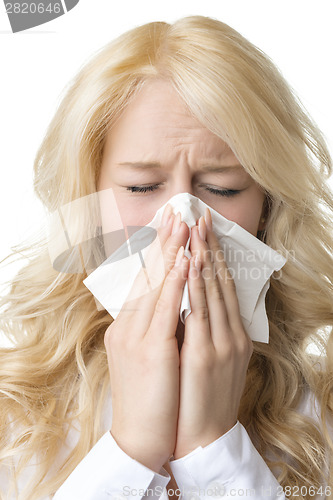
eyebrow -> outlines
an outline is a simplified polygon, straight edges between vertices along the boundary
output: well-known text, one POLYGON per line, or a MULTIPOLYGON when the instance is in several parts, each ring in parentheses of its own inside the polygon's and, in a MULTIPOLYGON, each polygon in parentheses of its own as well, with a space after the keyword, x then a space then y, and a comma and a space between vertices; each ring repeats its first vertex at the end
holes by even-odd
MULTIPOLYGON (((124 166, 135 169, 140 169, 144 170, 162 168, 161 164, 158 162, 122 162, 116 164, 120 166, 124 166)), ((243 165, 238 164, 234 166, 221 166, 205 165, 201 167, 197 171, 208 172, 224 172, 232 170, 237 170, 243 169, 243 165)))

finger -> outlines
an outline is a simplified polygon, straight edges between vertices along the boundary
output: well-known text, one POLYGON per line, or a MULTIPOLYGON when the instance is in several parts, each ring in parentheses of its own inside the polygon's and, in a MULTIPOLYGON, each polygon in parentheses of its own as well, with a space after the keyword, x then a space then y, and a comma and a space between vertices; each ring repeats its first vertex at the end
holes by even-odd
POLYGON ((239 304, 237 296, 235 283, 226 264, 223 251, 216 236, 212 230, 206 225, 206 236, 208 247, 211 251, 214 263, 215 271, 223 296, 229 324, 231 328, 236 334, 242 330, 243 326, 240 314, 239 304))
POLYGON ((167 275, 174 264, 177 252, 181 245, 185 246, 188 236, 188 227, 183 221, 177 233, 172 234, 172 227, 169 226, 165 243, 158 251, 153 251, 146 259, 146 270, 141 269, 139 274, 122 309, 122 320, 128 324, 132 325, 135 315, 135 324, 136 334, 140 336, 144 335, 148 329, 152 320, 157 301, 160 295, 167 275), (152 285, 150 289, 147 284, 147 275, 152 285))
POLYGON ((172 214, 166 227, 158 228, 157 231, 157 236, 149 246, 148 251, 145 255, 141 255, 141 261, 142 265, 133 283, 129 293, 126 298, 126 302, 132 301, 131 308, 134 303, 134 299, 138 298, 155 288, 162 283, 162 279, 165 278, 163 255, 163 251, 165 248, 166 243, 172 232, 175 216, 172 214))
POLYGON ((171 269, 166 278, 160 294, 156 303, 151 323, 145 336, 152 341, 160 339, 168 340, 174 339, 176 342, 176 332, 179 316, 181 301, 185 284, 187 279, 189 266, 189 260, 184 254, 184 246, 182 246, 177 253, 175 265, 171 269))
POLYGON ((221 288, 218 280, 215 275, 214 264, 207 243, 200 238, 198 228, 197 226, 192 228, 193 237, 193 250, 195 253, 197 248, 201 248, 200 254, 202 261, 202 273, 204 281, 207 306, 211 339, 216 346, 218 343, 228 341, 230 337, 230 329, 228 321, 227 313, 221 288))
POLYGON ((201 273, 202 264, 199 256, 200 252, 199 251, 194 254, 190 260, 190 265, 188 277, 188 289, 191 308, 191 312, 185 321, 185 330, 184 343, 198 346, 198 348, 208 342, 211 342, 211 337, 205 286, 204 279, 201 273))

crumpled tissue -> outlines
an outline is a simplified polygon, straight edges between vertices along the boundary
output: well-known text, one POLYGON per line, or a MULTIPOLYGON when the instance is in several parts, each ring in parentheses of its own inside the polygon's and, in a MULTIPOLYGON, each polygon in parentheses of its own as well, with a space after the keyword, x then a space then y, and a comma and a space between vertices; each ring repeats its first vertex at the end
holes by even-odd
MULTIPOLYGON (((204 202, 189 193, 179 193, 167 201, 156 213, 151 221, 136 232, 83 281, 85 285, 95 297, 110 314, 115 319, 120 311, 130 291, 136 276, 144 265, 145 259, 154 239, 158 241, 156 229, 160 227, 165 206, 169 203, 173 208, 174 213, 180 212, 182 221, 186 222, 190 230, 190 235, 185 247, 185 255, 190 258, 191 254, 189 248, 191 234, 191 227, 195 226, 198 219, 205 214, 205 207, 209 208, 212 218, 212 226, 222 249, 224 259, 235 285, 243 325, 252 340, 265 343, 269 343, 269 327, 265 304, 265 297, 270 285, 270 278, 274 271, 280 271, 287 259, 236 223, 227 219, 204 202)), ((180 310, 180 319, 184 324, 187 317, 191 312, 188 283, 185 283, 180 310)), ((166 276, 162 272, 160 280, 166 276)))

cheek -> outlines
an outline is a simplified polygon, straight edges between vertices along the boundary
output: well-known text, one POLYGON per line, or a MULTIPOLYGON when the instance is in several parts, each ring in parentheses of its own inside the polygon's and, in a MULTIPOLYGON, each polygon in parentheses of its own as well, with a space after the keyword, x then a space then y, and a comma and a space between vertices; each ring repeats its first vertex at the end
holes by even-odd
POLYGON ((137 199, 132 199, 127 195, 117 193, 115 189, 110 188, 100 192, 100 200, 102 223, 102 228, 104 247, 106 257, 108 257, 120 247, 132 234, 152 220, 158 208, 154 211, 152 204, 146 201, 137 199))
POLYGON ((108 201, 101 206, 103 232, 107 227, 112 227, 116 224, 121 227, 130 226, 143 226, 152 220, 156 212, 159 207, 157 207, 155 211, 151 203, 145 202, 143 200, 131 199, 129 195, 120 194, 115 190, 106 190, 109 191, 108 201), (112 207, 111 209, 110 201, 112 197, 112 207))
POLYGON ((236 223, 255 236, 257 236, 258 228, 263 204, 264 196, 259 193, 247 192, 238 198, 236 197, 233 204, 228 207, 223 213, 223 216, 236 223))
POLYGON ((122 222, 124 226, 143 226, 149 223, 153 218, 158 208, 158 206, 155 211, 151 203, 145 202, 138 200, 132 200, 127 196, 118 196, 118 206, 120 211, 122 222))
POLYGON ((102 211, 102 227, 104 246, 106 257, 108 257, 120 247, 132 234, 151 221, 155 213, 152 213, 151 208, 147 208, 147 203, 139 210, 137 206, 133 206, 125 197, 115 195, 112 210, 105 210, 105 205, 102 211))

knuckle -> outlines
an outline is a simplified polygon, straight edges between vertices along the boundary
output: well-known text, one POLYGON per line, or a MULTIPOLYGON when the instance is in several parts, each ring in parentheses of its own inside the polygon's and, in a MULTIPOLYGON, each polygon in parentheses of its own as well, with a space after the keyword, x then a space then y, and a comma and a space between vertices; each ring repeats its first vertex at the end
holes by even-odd
POLYGON ((114 350, 118 348, 122 348, 124 345, 124 337, 123 332, 118 329, 120 328, 113 328, 107 330, 104 341, 105 341, 106 348, 110 350, 114 350))
POLYGON ((224 254, 221 248, 214 245, 214 249, 217 251, 215 252, 216 258, 217 262, 223 263, 221 264, 225 265, 225 261, 224 254))
POLYGON ((158 314, 165 314, 166 311, 170 309, 169 308, 170 301, 167 301, 165 297, 164 296, 160 296, 157 301, 155 307, 155 312, 158 314))
POLYGON ((214 262, 214 252, 211 248, 207 248, 204 242, 202 242, 203 244, 202 248, 199 249, 198 252, 200 259, 200 260, 206 264, 211 263, 213 264, 214 262))
POLYGON ((204 321, 204 322, 209 319, 209 313, 207 307, 206 308, 203 304, 201 307, 199 307, 196 313, 197 316, 199 321, 204 321))
POLYGON ((215 235, 213 235, 212 239, 211 237, 210 245, 211 249, 216 253, 218 252, 222 252, 222 250, 218 241, 215 235))
POLYGON ((227 269, 226 278, 227 282, 230 288, 235 292, 236 292, 236 286, 234 281, 230 274, 230 273, 227 269))
POLYGON ((237 346, 237 350, 240 356, 245 357, 247 358, 251 356, 253 351, 253 345, 251 339, 244 335, 242 339, 238 342, 237 346))
POLYGON ((235 352, 235 348, 234 343, 233 343, 231 338, 228 338, 224 343, 222 348, 220 352, 220 358, 223 363, 225 363, 232 360, 234 357, 235 352))
POLYGON ((110 340, 113 335, 113 323, 111 323, 106 330, 104 336, 104 344, 106 348, 108 348, 110 341, 110 340))
POLYGON ((247 340, 248 345, 248 349, 247 351, 249 359, 250 359, 254 351, 254 347, 252 339, 249 336, 247 340))
POLYGON ((174 262, 179 248, 179 246, 175 243, 171 241, 166 246, 164 254, 164 260, 166 269, 169 270, 172 265, 172 262, 174 262))
POLYGON ((227 283, 228 278, 226 268, 222 266, 218 268, 217 273, 216 273, 221 283, 227 283))
POLYGON ((173 268, 169 271, 167 278, 168 283, 169 282, 174 282, 172 281, 177 280, 178 276, 178 275, 177 271, 173 268))
POLYGON ((248 351, 248 345, 246 339, 242 339, 237 342, 237 352, 241 355, 245 355, 248 351))
POLYGON ((223 294, 221 288, 218 283, 217 280, 210 280, 207 284, 207 288, 208 292, 212 298, 213 299, 217 299, 218 301, 223 300, 223 294))

